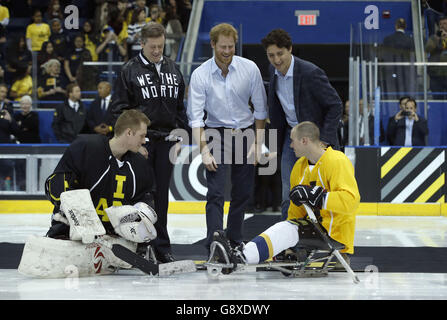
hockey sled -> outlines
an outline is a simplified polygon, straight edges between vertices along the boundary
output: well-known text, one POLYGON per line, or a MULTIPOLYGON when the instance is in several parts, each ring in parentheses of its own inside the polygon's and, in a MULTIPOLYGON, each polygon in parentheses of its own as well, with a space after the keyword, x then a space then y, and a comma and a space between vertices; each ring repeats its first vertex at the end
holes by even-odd
POLYGON ((284 276, 301 278, 306 277, 323 277, 328 275, 328 271, 331 270, 332 264, 331 263, 334 257, 338 260, 355 283, 359 283, 359 280, 349 265, 341 255, 339 251, 344 249, 344 245, 332 239, 318 221, 313 211, 306 205, 304 205, 308 214, 308 221, 312 224, 314 236, 301 238, 297 246, 279 254, 271 260, 256 265, 236 264, 231 263, 226 251, 221 243, 215 241, 211 243, 210 250, 210 256, 208 260, 204 265, 207 269, 208 275, 213 278, 217 277, 221 274, 227 274, 230 270, 236 272, 249 272, 267 270, 271 270, 280 271, 284 276), (216 258, 217 249, 225 259, 225 263, 217 262, 216 258))

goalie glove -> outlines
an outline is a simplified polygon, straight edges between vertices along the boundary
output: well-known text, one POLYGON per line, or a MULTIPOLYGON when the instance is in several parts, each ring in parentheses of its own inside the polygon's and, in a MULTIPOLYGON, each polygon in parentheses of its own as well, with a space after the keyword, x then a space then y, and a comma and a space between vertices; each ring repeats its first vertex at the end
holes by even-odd
POLYGON ((298 186, 293 187, 289 195, 290 199, 295 205, 299 206, 304 203, 308 204, 313 208, 317 208, 321 209, 323 201, 326 195, 326 191, 322 187, 318 186, 300 185, 296 185, 298 186))
POLYGON ((139 202, 133 206, 131 205, 115 206, 105 209, 111 223, 116 233, 127 240, 138 243, 148 242, 156 238, 157 234, 154 224, 157 220, 157 215, 153 209, 145 203, 139 202))

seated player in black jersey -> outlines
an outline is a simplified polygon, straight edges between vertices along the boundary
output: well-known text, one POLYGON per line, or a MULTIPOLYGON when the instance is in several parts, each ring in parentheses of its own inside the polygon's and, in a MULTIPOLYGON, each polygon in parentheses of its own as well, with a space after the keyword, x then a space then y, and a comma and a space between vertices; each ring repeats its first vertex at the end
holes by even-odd
POLYGON ((47 198, 55 205, 52 218, 51 227, 47 233, 48 237, 54 238, 69 239, 69 226, 65 224, 59 212, 60 208, 60 194, 65 191, 77 189, 89 189, 93 205, 108 234, 115 234, 114 229, 105 210, 109 207, 113 206, 142 204, 152 207, 152 200, 153 174, 146 164, 146 160, 138 151, 145 142, 146 134, 150 121, 145 114, 137 110, 128 110, 119 117, 114 128, 114 135, 111 139, 103 135, 84 135, 75 140, 67 149, 52 174, 46 180, 45 187, 47 198))

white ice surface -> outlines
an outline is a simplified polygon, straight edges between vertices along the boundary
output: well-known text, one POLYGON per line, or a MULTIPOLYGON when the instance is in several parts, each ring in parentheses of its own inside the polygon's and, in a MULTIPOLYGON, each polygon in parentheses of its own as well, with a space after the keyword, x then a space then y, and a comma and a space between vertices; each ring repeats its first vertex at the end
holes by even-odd
MULTIPOLYGON (((222 275, 215 279, 210 278, 205 271, 166 277, 153 277, 145 275, 137 270, 123 270, 114 275, 83 278, 49 279, 34 279, 21 275, 15 270, 0 270, 0 300, 11 299, 52 300, 50 299, 85 300, 97 299, 132 300, 282 300, 322 299, 363 300, 398 299, 447 300, 447 272, 442 274, 428 273, 356 273, 362 282, 355 285, 346 273, 330 273, 328 277, 320 278, 286 278, 277 272, 257 272, 222 275)), ((394 217, 359 216, 356 221, 355 246, 392 246, 413 247, 418 246, 447 247, 447 218, 439 217, 394 217)), ((0 242, 24 243, 27 237, 32 234, 45 234, 49 225, 50 215, 32 214, 9 215, 1 214, 0 219, 0 242)), ((206 231, 204 214, 170 214, 168 220, 168 228, 172 243, 192 243, 205 237, 206 231)))

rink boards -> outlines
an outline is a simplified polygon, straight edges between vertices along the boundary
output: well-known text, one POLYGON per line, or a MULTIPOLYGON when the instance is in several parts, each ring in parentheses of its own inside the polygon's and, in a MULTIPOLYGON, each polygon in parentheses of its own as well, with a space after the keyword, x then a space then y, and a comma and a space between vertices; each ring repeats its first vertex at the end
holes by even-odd
MULTIPOLYGON (((445 184, 445 147, 346 147, 345 152, 354 165, 361 198, 361 203, 357 211, 357 215, 428 216, 447 216, 447 208, 445 202, 446 189, 445 184)), ((205 169, 201 161, 200 154, 196 152, 197 146, 184 145, 174 167, 169 196, 170 201, 169 213, 194 213, 201 214, 205 213, 206 195, 207 191, 205 173, 205 169)), ((0 213, 51 213, 53 209, 52 204, 42 198, 30 200, 24 195, 19 198, 0 198, 0 213)), ((225 191, 225 201, 224 213, 228 212, 230 196, 229 179, 225 191)))

